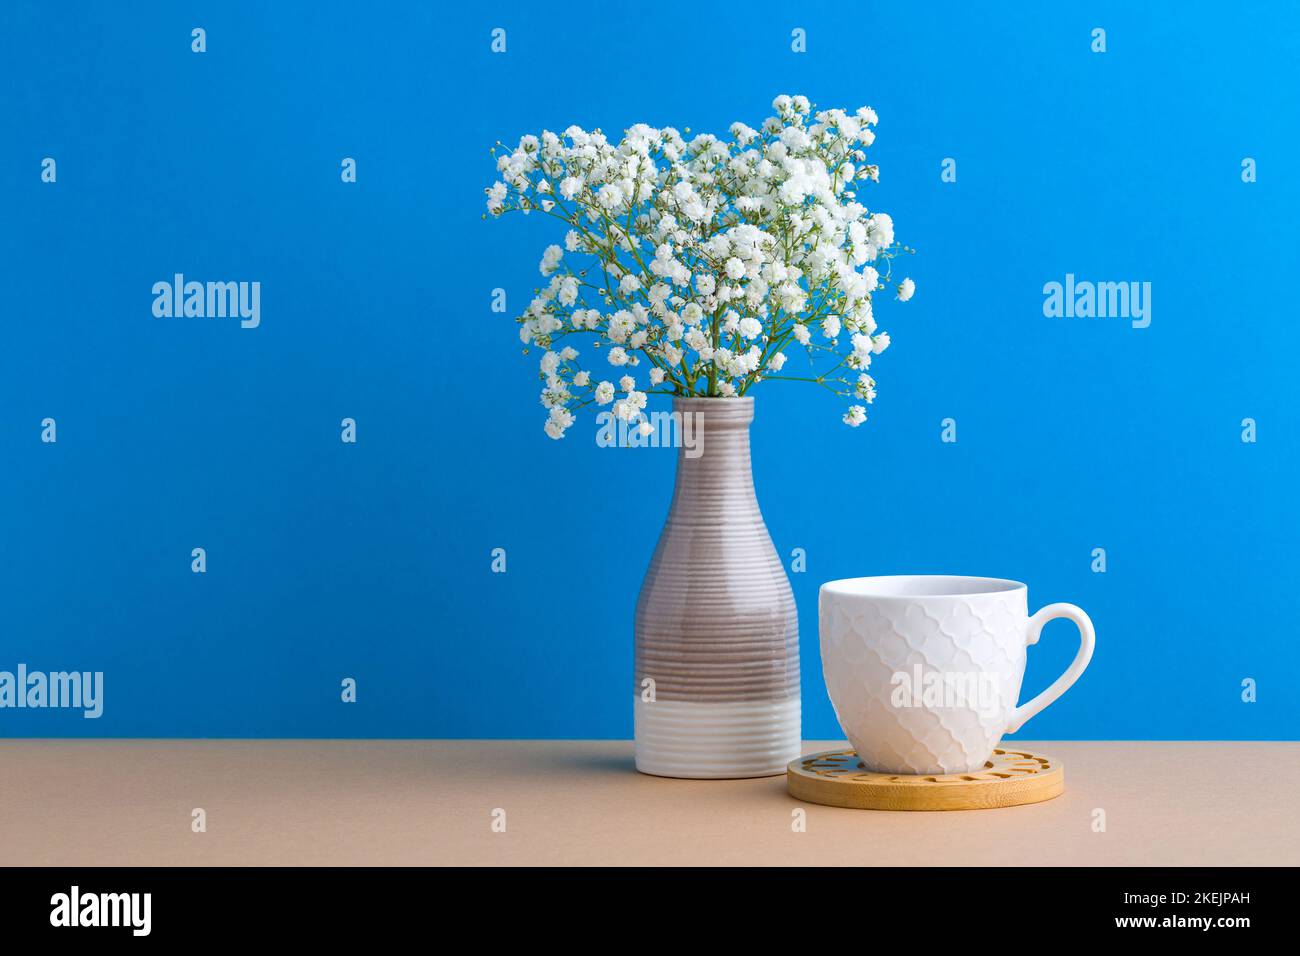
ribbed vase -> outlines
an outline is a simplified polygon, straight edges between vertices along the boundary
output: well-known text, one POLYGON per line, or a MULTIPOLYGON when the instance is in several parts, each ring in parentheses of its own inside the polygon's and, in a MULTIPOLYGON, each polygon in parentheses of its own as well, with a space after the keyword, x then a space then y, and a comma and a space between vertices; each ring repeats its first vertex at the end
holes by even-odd
POLYGON ((760 513, 751 472, 749 430, 754 414, 753 398, 721 399, 676 398, 673 412, 691 416, 697 448, 679 447, 675 488, 670 511, 640 593, 635 616, 635 676, 634 699, 636 767, 642 772, 670 777, 727 778, 779 775, 800 753, 800 683, 797 616, 790 584, 760 513))

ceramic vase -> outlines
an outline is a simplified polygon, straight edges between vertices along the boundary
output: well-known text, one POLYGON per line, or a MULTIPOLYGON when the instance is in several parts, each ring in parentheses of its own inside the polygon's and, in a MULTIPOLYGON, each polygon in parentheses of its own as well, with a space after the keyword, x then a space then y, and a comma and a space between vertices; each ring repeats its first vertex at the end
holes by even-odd
POLYGON ((676 398, 673 407, 678 444, 676 480, 670 510, 641 590, 635 614, 635 675, 634 698, 636 767, 642 772, 669 777, 712 778, 756 777, 784 773, 787 763, 800 755, 800 681, 797 614, 789 581, 760 513, 751 471, 750 426, 754 416, 753 398, 676 398))

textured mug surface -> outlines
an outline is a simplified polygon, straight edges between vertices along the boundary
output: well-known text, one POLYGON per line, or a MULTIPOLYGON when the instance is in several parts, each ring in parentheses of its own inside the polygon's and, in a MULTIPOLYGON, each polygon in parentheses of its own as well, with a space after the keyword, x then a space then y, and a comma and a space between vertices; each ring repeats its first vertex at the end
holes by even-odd
POLYGON ((635 613, 634 719, 636 767, 644 773, 676 777, 721 778, 784 774, 788 762, 800 754, 800 682, 797 615, 789 580, 762 519, 751 475, 749 429, 755 411, 753 398, 713 399, 675 398, 674 414, 692 416, 687 427, 696 440, 695 448, 679 447, 675 488, 669 513, 641 590, 635 613))
POLYGON ((984 767, 1004 733, 1013 732, 1062 694, 1085 669, 1093 653, 1094 631, 1088 615, 1072 604, 1052 604, 1029 616, 1026 585, 997 578, 919 575, 845 579, 824 584, 819 591, 820 642, 825 680, 837 718, 866 768, 874 772, 904 774, 970 773, 984 767), (1046 622, 1060 616, 1074 621, 1080 630, 1080 648, 1070 666, 1051 686, 1027 703, 1017 706, 1028 646, 1036 642, 1046 622))

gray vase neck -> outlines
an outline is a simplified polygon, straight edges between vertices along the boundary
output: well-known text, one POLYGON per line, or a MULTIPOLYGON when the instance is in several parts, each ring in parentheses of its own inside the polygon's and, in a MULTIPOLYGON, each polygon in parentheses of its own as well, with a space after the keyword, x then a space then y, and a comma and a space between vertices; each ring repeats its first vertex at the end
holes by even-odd
POLYGON ((683 442, 678 451, 674 506, 681 518, 683 509, 698 517, 719 516, 726 512, 735 513, 738 507, 757 509, 751 466, 749 428, 754 416, 754 398, 674 398, 673 411, 683 416, 681 428, 693 435, 693 449, 683 442))

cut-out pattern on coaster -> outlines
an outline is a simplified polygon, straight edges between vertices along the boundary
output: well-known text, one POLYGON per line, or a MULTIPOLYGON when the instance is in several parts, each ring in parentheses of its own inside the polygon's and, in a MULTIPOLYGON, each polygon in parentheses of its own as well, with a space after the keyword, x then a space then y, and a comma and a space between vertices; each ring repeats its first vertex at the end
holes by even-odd
POLYGON ((831 806, 860 809, 913 810, 949 810, 1006 807, 1046 801, 1064 791, 1064 768, 1059 760, 1032 752, 998 748, 982 769, 968 773, 913 776, 870 772, 863 767, 854 750, 829 751, 798 758, 787 766, 787 784, 790 795, 798 799, 831 806))

